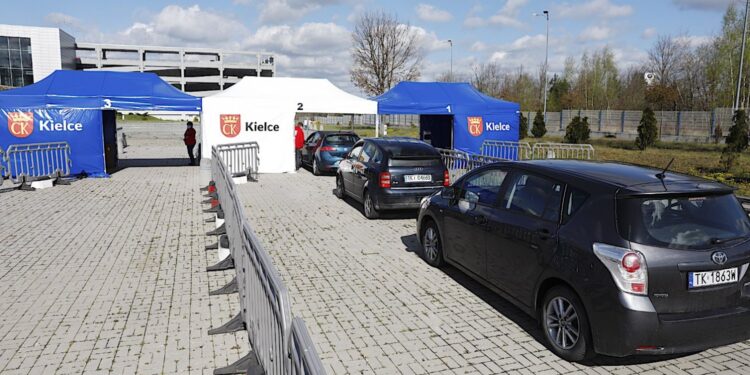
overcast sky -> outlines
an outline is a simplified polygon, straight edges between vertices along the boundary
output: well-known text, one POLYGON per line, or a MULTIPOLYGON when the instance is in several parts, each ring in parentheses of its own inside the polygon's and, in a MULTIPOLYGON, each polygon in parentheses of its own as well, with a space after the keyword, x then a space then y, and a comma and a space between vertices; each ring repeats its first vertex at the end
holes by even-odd
POLYGON ((608 45, 613 49, 619 65, 623 68, 642 60, 647 50, 659 34, 688 35, 693 43, 701 43, 720 30, 721 18, 729 2, 741 5, 740 0, 579 0, 557 1, 506 0, 424 1, 398 0, 252 0, 174 1, 134 0, 117 2, 80 0, 74 1, 29 0, 25 1, 4 1, 0 23, 60 27, 81 41, 153 45, 222 47, 227 49, 272 51, 277 55, 277 75, 284 76, 328 78, 346 90, 356 92, 349 80, 349 53, 353 21, 364 10, 385 10, 396 14, 403 22, 411 24, 421 35, 426 54, 421 80, 430 80, 449 70, 450 54, 448 39, 453 39, 453 72, 469 72, 472 64, 494 60, 505 69, 537 70, 544 57, 545 20, 532 14, 547 9, 550 13, 550 64, 552 72, 561 70, 565 57, 608 45))

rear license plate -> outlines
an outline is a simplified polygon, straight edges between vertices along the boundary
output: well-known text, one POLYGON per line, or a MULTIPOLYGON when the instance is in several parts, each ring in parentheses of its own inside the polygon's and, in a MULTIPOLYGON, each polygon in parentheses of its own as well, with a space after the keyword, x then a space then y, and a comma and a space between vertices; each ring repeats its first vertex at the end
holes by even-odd
POLYGON ((430 175, 405 175, 404 177, 404 181, 408 183, 411 182, 432 182, 432 176, 430 175))
POLYGON ((738 281, 738 268, 732 268, 728 269, 702 272, 688 272, 688 287, 689 289, 709 286, 733 283, 738 281))

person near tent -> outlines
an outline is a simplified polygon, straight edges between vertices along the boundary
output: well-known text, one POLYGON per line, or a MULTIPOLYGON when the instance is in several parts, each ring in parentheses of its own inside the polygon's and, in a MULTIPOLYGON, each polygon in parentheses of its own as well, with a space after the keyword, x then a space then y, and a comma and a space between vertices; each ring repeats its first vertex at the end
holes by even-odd
POLYGON ((301 151, 304 146, 304 131, 302 122, 298 122, 295 127, 294 131, 295 143, 295 151, 296 169, 299 169, 301 165, 301 161, 302 155, 301 151))
POLYGON ((196 144, 196 132, 191 121, 187 121, 187 128, 184 134, 183 140, 187 148, 188 155, 190 159, 189 165, 195 165, 195 159, 193 151, 196 144))

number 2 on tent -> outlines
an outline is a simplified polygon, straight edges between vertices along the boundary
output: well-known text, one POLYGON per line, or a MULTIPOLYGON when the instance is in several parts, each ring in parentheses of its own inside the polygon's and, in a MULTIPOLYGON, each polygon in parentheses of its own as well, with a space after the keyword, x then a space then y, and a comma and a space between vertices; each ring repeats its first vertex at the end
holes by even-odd
POLYGON ((303 109, 303 103, 297 103, 297 109, 298 111, 302 111, 303 109))

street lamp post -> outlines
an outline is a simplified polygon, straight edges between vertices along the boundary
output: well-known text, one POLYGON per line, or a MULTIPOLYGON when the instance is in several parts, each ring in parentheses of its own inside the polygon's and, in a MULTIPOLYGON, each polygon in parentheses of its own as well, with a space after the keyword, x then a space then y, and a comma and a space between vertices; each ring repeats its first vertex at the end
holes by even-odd
POLYGON ((452 51, 453 43, 451 39, 448 39, 447 41, 450 45, 450 80, 451 82, 454 80, 453 77, 453 58, 452 51))
POLYGON ((544 15, 546 18, 546 40, 545 55, 544 74, 545 72, 544 81, 544 89, 543 108, 545 124, 547 121, 547 105, 548 83, 547 75, 548 71, 548 61, 549 39, 549 10, 544 10, 542 14, 534 13, 535 16, 539 16, 544 15))
POLYGON ((742 42, 740 63, 738 75, 738 79, 736 96, 735 101, 735 110, 738 110, 740 107, 740 98, 741 86, 743 74, 743 67, 745 51, 748 23, 748 12, 750 8, 750 0, 747 0, 746 3, 744 25, 742 42))

